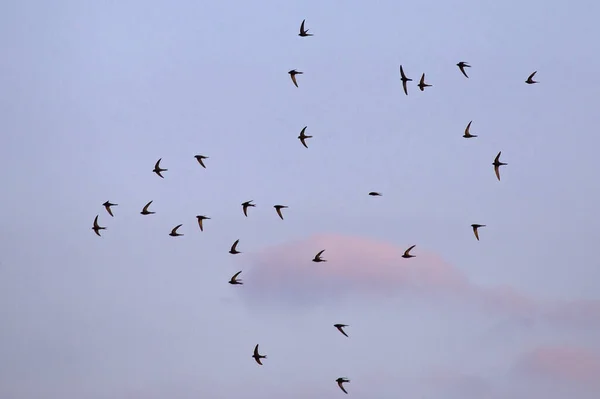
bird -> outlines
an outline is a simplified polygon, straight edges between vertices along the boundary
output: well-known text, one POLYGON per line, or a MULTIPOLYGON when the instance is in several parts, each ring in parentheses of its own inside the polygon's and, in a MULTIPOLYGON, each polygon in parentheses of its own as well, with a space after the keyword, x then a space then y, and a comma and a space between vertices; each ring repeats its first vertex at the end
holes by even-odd
POLYGON ((348 336, 343 329, 343 327, 347 327, 349 325, 341 324, 334 324, 334 327, 341 332, 344 336, 348 337, 348 336))
POLYGON ((382 194, 378 192, 369 192, 369 194, 367 195, 372 196, 382 196, 382 194))
POLYGON ((305 131, 307 127, 306 125, 301 131, 299 136, 298 137, 303 145, 307 148, 308 148, 307 143, 306 145, 305 139, 314 137, 312 136, 305 135, 305 131))
POLYGON ((181 234, 176 231, 183 225, 181 224, 180 224, 173 228, 169 234, 170 236, 175 237, 179 236, 183 236, 185 234, 181 234))
POLYGON ((400 69, 401 79, 404 91, 406 95, 408 95, 407 88, 407 83, 408 81, 412 81, 412 79, 406 77, 405 73, 404 73, 402 65, 400 65, 400 69))
POLYGON ((102 235, 98 232, 101 230, 106 229, 106 227, 103 227, 99 226, 98 221, 98 219, 99 215, 97 215, 94 220, 93 226, 92 229, 98 236, 100 236, 102 235))
POLYGON ((321 251, 317 253, 312 261, 315 262, 327 262, 327 260, 321 258, 322 253, 326 250, 321 250, 321 251))
POLYGON ((296 75, 299 74, 303 74, 303 72, 300 72, 294 69, 287 72, 289 73, 292 80, 295 86, 298 87, 298 85, 296 79, 296 75))
POLYGON ((280 205, 275 205, 274 208, 275 208, 277 213, 282 220, 284 220, 283 216, 282 215, 281 209, 286 208, 288 208, 288 206, 280 205))
POLYGON ((348 393, 345 389, 343 385, 343 383, 348 383, 351 381, 348 379, 343 377, 339 377, 341 378, 336 379, 336 381, 341 390, 345 393, 348 394, 348 393))
POLYGON ((409 254, 409 252, 417 245, 412 245, 411 247, 406 250, 402 256, 404 258, 411 258, 416 256, 409 254))
POLYGON ((234 274, 231 278, 229 282, 229 284, 236 285, 243 285, 243 284, 242 280, 238 280, 237 277, 242 271, 238 271, 238 272, 234 274))
POLYGON ((525 83, 530 84, 538 83, 538 81, 534 81, 533 78, 537 71, 533 71, 535 72, 531 73, 525 82, 525 83))
POLYGON ((143 215, 148 215, 156 213, 148 210, 148 209, 151 204, 152 204, 153 200, 149 202, 143 207, 143 209, 140 213, 143 215))
POLYGON ((208 159, 209 157, 201 155, 196 155, 194 156, 199 163, 203 168, 206 168, 205 164, 203 163, 203 159, 208 159))
POLYGON ((263 365, 260 359, 265 359, 268 357, 265 355, 260 355, 258 351, 259 344, 257 344, 254 349, 254 352, 252 356, 259 365, 263 365))
POLYGON ((106 201, 103 205, 107 211, 110 215, 111 217, 115 217, 114 216, 110 207, 113 206, 118 206, 118 204, 111 203, 110 201, 106 201))
POLYGON ((467 126, 464 133, 463 138, 472 138, 477 137, 479 136, 475 135, 470 134, 470 127, 472 123, 472 121, 470 121, 467 126))
POLYGON ((478 228, 482 227, 486 227, 486 225, 474 224, 470 225, 472 226, 474 234, 477 240, 479 241, 479 239, 478 228))
POLYGON ((237 246, 239 242, 239 239, 237 239, 233 244, 229 252, 231 254, 238 254, 242 252, 238 251, 237 250, 237 246))
POLYGON ((499 159, 501 155, 501 150, 497 155, 495 159, 493 164, 495 173, 497 177, 498 180, 500 181, 499 167, 508 164, 499 161, 499 159))
POLYGON ((155 173, 162 178, 164 178, 161 173, 162 172, 166 171, 169 169, 164 169, 160 168, 160 163, 162 158, 160 158, 156 163, 154 168, 153 171, 155 173))
POLYGON ((423 73, 419 83, 418 86, 422 92, 426 87, 430 87, 433 85, 427 84, 426 84, 424 80, 425 78, 425 74, 423 73))
POLYGON ((304 25, 305 27, 305 20, 303 20, 300 27, 300 31, 299 36, 304 37, 309 36, 313 36, 313 34, 308 34, 308 29, 305 30, 304 25))
POLYGON ((212 218, 201 215, 198 215, 197 218, 198 224, 201 231, 203 231, 203 220, 208 220, 212 218))
POLYGON ((243 212, 246 217, 247 217, 247 211, 248 207, 255 207, 255 204, 252 204, 253 200, 249 200, 251 201, 247 201, 241 204, 243 208, 243 212))
POLYGON ((462 73, 465 77, 469 78, 464 69, 466 67, 472 67, 466 62, 464 62, 462 61, 457 64, 456 64, 459 68, 462 73))

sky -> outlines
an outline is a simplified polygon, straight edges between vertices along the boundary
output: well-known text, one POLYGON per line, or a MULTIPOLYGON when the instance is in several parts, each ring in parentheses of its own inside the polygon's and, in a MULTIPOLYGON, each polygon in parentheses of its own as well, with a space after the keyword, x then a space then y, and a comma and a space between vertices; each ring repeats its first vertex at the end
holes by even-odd
POLYGON ((600 144, 598 102, 600 56, 596 53, 600 4, 586 1, 353 1, 141 1, 23 0, 0 2, 0 179, 2 183, 0 235, 0 397, 8 399, 102 399, 344 397, 334 380, 346 376, 349 395, 356 398, 470 399, 600 397, 600 268, 596 246, 600 224, 597 149, 600 144), (256 343, 267 357, 262 368, 250 357, 256 343), (501 182, 495 178, 492 163, 499 150, 502 154, 501 182), (399 73, 400 64, 410 79, 408 97, 403 93, 399 73), (163 180, 151 171, 159 157, 166 171, 163 180), (305 125, 310 138, 305 149, 296 137, 305 125), (287 72, 293 68, 303 72, 295 88, 287 72), (422 92, 416 87, 422 72, 432 86, 422 92), (241 270, 242 286, 226 284, 233 274, 241 270), (250 199, 256 204, 245 218, 240 204, 250 199), (460 61, 470 63, 467 80, 455 65, 460 61), (98 238, 91 229, 95 215, 104 229, 98 238), (152 199, 153 215, 140 216, 141 208, 152 199), (288 205, 282 221, 274 211, 274 204, 288 205), (312 37, 297 36, 303 18, 312 37), (108 200, 116 204, 112 218, 101 205, 108 200), (469 225, 484 224, 477 242, 469 225), (402 252, 413 244, 415 258, 402 259, 402 252), (205 170, 193 158, 197 153, 207 156, 205 170), (474 139, 461 138, 469 120, 474 139), (347 323, 347 339, 332 326, 347 323), (195 215, 209 216, 200 232, 195 215), (228 254, 231 244, 239 238, 238 255, 228 254), (327 262, 310 262, 321 249, 327 262), (534 70, 538 84, 523 83, 534 70), (179 223, 182 237, 167 235, 179 223))

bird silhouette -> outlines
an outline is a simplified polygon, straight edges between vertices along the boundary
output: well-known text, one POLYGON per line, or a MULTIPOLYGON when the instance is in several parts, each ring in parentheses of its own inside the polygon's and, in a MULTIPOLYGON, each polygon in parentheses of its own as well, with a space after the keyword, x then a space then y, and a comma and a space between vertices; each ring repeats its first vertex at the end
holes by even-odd
POLYGON ((525 82, 528 84, 533 84, 538 83, 538 81, 534 81, 533 78, 537 71, 533 71, 535 72, 531 73, 525 82))
POLYGON ((473 224, 471 226, 473 230, 475 236, 478 241, 479 241, 479 237, 478 230, 480 227, 484 227, 487 225, 473 224))
POLYGON ((341 378, 336 379, 336 381, 339 387, 344 393, 348 394, 348 393, 345 389, 343 385, 343 383, 348 383, 351 381, 348 379, 343 377, 339 377, 341 378))
POLYGON ((401 79, 403 87, 403 89, 406 95, 408 95, 407 88, 407 82, 412 81, 412 79, 406 77, 405 73, 404 73, 402 65, 400 65, 400 69, 401 79))
POLYGON ((464 62, 462 61, 457 64, 456 64, 459 68, 463 75, 467 78, 469 78, 465 71, 464 67, 472 67, 466 62, 464 62))
POLYGON ((196 155, 194 156, 199 163, 203 168, 206 168, 205 164, 203 162, 204 159, 208 159, 209 157, 201 155, 196 155))
POLYGON ((299 36, 303 37, 312 36, 314 35, 306 33, 310 30, 304 28, 305 26, 305 20, 303 20, 300 27, 300 31, 299 36))
POLYGON ((183 236, 185 234, 178 233, 177 230, 183 225, 181 224, 180 224, 173 228, 169 234, 170 236, 175 237, 179 236, 183 236))
POLYGON ((98 236, 102 236, 101 235, 98 231, 106 229, 106 227, 103 227, 99 226, 98 221, 98 219, 99 215, 97 215, 94 220, 92 229, 98 236))
POLYGON ((153 200, 149 202, 143 207, 143 209, 140 213, 143 215, 148 215, 156 213, 148 210, 148 209, 151 204, 152 204, 153 200))
POLYGON ((113 212, 112 214, 111 206, 118 206, 118 204, 111 203, 108 201, 106 201, 103 205, 111 217, 114 217, 113 212))
POLYGON ((497 177, 498 181, 500 181, 500 177, 499 168, 501 166, 507 165, 506 163, 500 162, 499 157, 500 159, 501 154, 501 150, 497 155, 495 159, 493 164, 495 173, 497 177))
POLYGON ((321 251, 317 253, 312 261, 315 262, 327 262, 327 260, 321 258, 322 253, 326 250, 321 250, 321 251))
POLYGON ((343 329, 343 328, 348 326, 349 325, 341 324, 334 324, 334 327, 341 332, 344 336, 348 337, 348 336, 344 330, 343 329))
POLYGON ((237 239, 233 244, 229 252, 231 254, 238 254, 242 252, 238 251, 237 250, 237 246, 239 242, 239 239, 237 239))
POLYGON ((404 258, 411 258, 416 256, 409 254, 409 252, 417 245, 413 245, 407 249, 402 256, 404 258))
POLYGON ((237 279, 237 276, 243 271, 238 271, 238 272, 234 274, 231 278, 229 282, 229 284, 236 285, 243 285, 243 284, 242 280, 237 279))
POLYGON ((304 145, 307 149, 308 147, 306 143, 305 140, 309 138, 310 138, 314 137, 312 136, 305 135, 305 131, 307 127, 306 125, 301 131, 299 136, 298 137, 303 145, 303 147, 304 145))
POLYGON ((203 220, 210 220, 211 218, 206 216, 200 215, 198 215, 197 218, 198 224, 201 231, 203 231, 203 220))
POLYGON ((154 168, 153 171, 155 173, 162 178, 164 178, 161 172, 167 171, 169 169, 163 169, 160 167, 160 163, 162 158, 160 158, 156 163, 154 168))
POLYGON ((470 134, 470 129, 472 122, 473 121, 470 121, 467 126, 465 130, 464 135, 461 137, 468 138, 472 138, 477 137, 479 136, 470 134))
POLYGON ((423 73, 419 83, 418 86, 422 92, 427 87, 431 87, 432 85, 425 83, 425 74, 423 73))
POLYGON ((298 87, 297 81, 296 79, 296 75, 299 74, 303 74, 303 72, 300 72, 294 69, 287 72, 289 73, 292 80, 295 86, 298 87))
POLYGON ((254 352, 252 356, 258 364, 262 366, 263 365, 261 361, 261 359, 265 359, 268 357, 265 355, 260 355, 258 351, 259 344, 257 344, 254 349, 254 352))
POLYGON ((274 208, 275 208, 277 213, 282 220, 284 220, 283 216, 282 215, 281 209, 288 208, 288 206, 280 205, 275 205, 274 208))
POLYGON ((255 204, 252 204, 253 200, 252 200, 242 203, 241 205, 243 208, 243 212, 246 217, 247 217, 247 211, 248 207, 255 207, 255 204))
POLYGON ((382 196, 382 194, 378 192, 369 192, 369 196, 382 196))

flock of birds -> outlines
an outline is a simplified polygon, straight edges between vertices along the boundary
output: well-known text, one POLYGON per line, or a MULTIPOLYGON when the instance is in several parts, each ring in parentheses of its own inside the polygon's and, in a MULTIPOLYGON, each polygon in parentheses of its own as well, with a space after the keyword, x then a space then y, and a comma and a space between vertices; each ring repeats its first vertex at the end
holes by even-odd
MULTIPOLYGON (((405 95, 408 95, 407 83, 413 81, 405 73, 402 65, 400 65, 400 77, 405 95)), ((494 159, 493 165, 496 177, 500 181, 499 167, 507 164, 500 161, 501 150, 494 159)), ((263 365, 262 360, 268 357, 259 353, 259 344, 256 344, 252 356, 258 365, 263 365)), ((155 164, 153 171, 159 178, 164 178, 162 173, 168 171, 160 166, 161 158, 155 164)), ((106 231, 106 227, 100 226, 98 221, 99 215, 95 216, 92 229, 99 237, 101 229, 106 231)), ((241 203, 243 214, 248 218, 248 208, 257 206, 251 200, 241 203)), ((229 279, 229 284, 236 285, 244 284, 238 277, 243 271, 238 271, 229 279)), ((299 37, 305 37, 313 36, 305 27, 305 19, 301 22, 299 37)), ((343 384, 351 381, 347 378, 340 377, 335 380, 339 387, 344 393, 348 393, 343 384)), ((288 72, 294 85, 299 88, 296 76, 304 73, 293 69, 288 72)), ((306 140, 313 137, 305 134, 306 125, 298 137, 303 146, 307 148, 306 140)), ((419 89, 423 91, 432 85, 425 82, 425 75, 423 72, 418 85, 419 89)), ((462 61, 456 64, 463 75, 468 78, 465 68, 472 67, 466 62, 462 61)), ((471 120, 465 128, 463 137, 468 139, 479 137, 470 133, 471 120)), ((114 217, 111 207, 119 205, 108 201, 102 204, 110 216, 114 217)), ((203 221, 211 218, 204 215, 196 215, 197 221, 200 231, 203 231, 203 221)), ((288 208, 288 206, 278 204, 273 206, 279 217, 284 220, 282 209, 288 208)), ((475 238, 479 241, 479 234, 478 229, 487 226, 480 224, 471 224, 475 238)), ((153 201, 149 201, 143 208, 140 214, 145 215, 155 214, 149 208, 153 201)), ((322 256, 325 249, 318 252, 311 261, 315 262, 327 262, 322 256)), ((172 229, 168 236, 175 237, 184 236, 177 231, 183 224, 179 224, 172 229)), ((239 238, 230 247, 229 253, 233 255, 243 253, 237 250, 239 238)), ((345 324, 334 324, 333 326, 344 336, 349 337, 343 329, 349 326, 345 324)), ((417 245, 412 245, 403 253, 402 258, 408 259, 416 256, 409 252, 417 245)), ((204 161, 209 156, 199 155, 194 155, 200 166, 206 168, 204 161)), ((539 83, 532 79, 538 71, 533 71, 524 82, 528 84, 539 83)), ((383 196, 378 192, 368 192, 369 196, 383 196)))

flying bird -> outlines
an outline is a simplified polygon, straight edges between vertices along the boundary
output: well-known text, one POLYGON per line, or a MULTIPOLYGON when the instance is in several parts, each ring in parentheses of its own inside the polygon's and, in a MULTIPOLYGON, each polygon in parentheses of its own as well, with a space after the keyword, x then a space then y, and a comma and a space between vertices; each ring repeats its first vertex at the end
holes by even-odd
POLYGON ((321 251, 317 253, 312 261, 315 262, 326 262, 327 260, 321 258, 322 253, 326 250, 321 250, 321 251))
POLYGON ((175 237, 179 236, 183 236, 185 234, 181 234, 176 231, 183 225, 181 224, 180 224, 173 228, 169 234, 170 236, 175 237))
POLYGON ((533 78, 537 71, 535 71, 530 75, 529 76, 525 82, 525 83, 530 84, 538 83, 538 81, 534 81, 533 78))
POLYGON ((303 72, 300 72, 294 69, 287 72, 289 73, 292 80, 295 86, 298 87, 298 85, 296 79, 296 75, 299 74, 303 74, 303 72))
POLYGON ((459 68, 462 73, 465 77, 469 78, 465 71, 464 67, 470 67, 468 68, 472 67, 466 62, 465 62, 462 61, 457 64, 456 64, 459 68))
POLYGON ((286 208, 288 208, 288 206, 280 205, 275 205, 274 208, 275 208, 277 213, 282 220, 284 220, 283 216, 282 215, 281 209, 286 208))
POLYGON ((470 121, 467 126, 464 133, 463 138, 472 138, 477 137, 479 136, 470 134, 470 128, 472 121, 470 121))
POLYGON ((144 209, 140 212, 142 215, 146 215, 152 214, 156 213, 148 210, 148 209, 151 204, 152 204, 153 200, 149 202, 142 208, 144 209))
POLYGON ((418 86, 422 92, 426 87, 430 87, 433 85, 427 84, 426 84, 424 80, 425 78, 425 74, 423 73, 419 83, 418 86))
POLYGON ((249 200, 251 201, 247 201, 241 204, 243 208, 243 212, 246 217, 247 217, 247 211, 248 207, 255 207, 255 204, 252 204, 253 200, 249 200))
POLYGON ((231 278, 229 282, 229 284, 236 285, 243 285, 243 284, 242 280, 238 280, 237 277, 242 271, 238 271, 240 272, 235 273, 231 278))
POLYGON ((99 232, 101 230, 106 229, 106 227, 103 227, 99 226, 98 221, 98 219, 99 215, 97 215, 94 220, 94 221, 92 229, 98 236, 101 236, 99 232))
POLYGON ((402 256, 404 258, 411 258, 416 256, 409 254, 409 252, 417 245, 412 245, 411 247, 406 250, 402 256))
POLYGON ((498 180, 500 181, 499 167, 508 164, 499 161, 499 159, 501 155, 501 150, 497 155, 495 159, 493 164, 495 173, 497 177, 498 180))
POLYGON ((112 214, 111 206, 116 206, 119 204, 110 203, 110 201, 106 201, 103 205, 108 213, 109 213, 111 217, 114 217, 113 212, 112 214))
POLYGON ((479 239, 478 228, 482 227, 486 227, 486 225, 474 224, 470 225, 472 226, 474 234, 477 240, 479 241, 479 239))
POLYGON ((239 242, 239 239, 237 239, 231 247, 230 251, 228 252, 231 254, 238 254, 242 252, 238 251, 237 250, 237 246, 239 242))
POLYGON ((156 163, 154 168, 153 171, 155 173, 162 178, 164 178, 161 173, 162 172, 169 170, 167 169, 163 169, 160 167, 160 163, 162 158, 160 158, 156 163))
POLYGON ((369 194, 367 195, 374 196, 382 196, 382 194, 378 192, 369 192, 369 194))
POLYGON ((304 25, 305 27, 305 20, 303 20, 300 27, 300 31, 299 36, 304 37, 309 36, 313 36, 313 34, 308 34, 308 29, 305 30, 304 25))
POLYGON ((306 145, 305 139, 311 138, 314 136, 311 136, 305 135, 305 131, 307 127, 306 125, 301 131, 299 136, 298 137, 303 145, 307 148, 308 148, 307 143, 306 145))
POLYGON ((257 344, 254 349, 254 352, 252 356, 259 365, 263 365, 260 359, 265 359, 268 357, 265 355, 260 355, 258 351, 259 344, 257 344))
POLYGON ((412 79, 406 77, 405 73, 404 73, 402 65, 400 65, 400 69, 401 79, 404 91, 406 95, 408 95, 407 88, 407 83, 408 81, 412 81, 412 79))
POLYGON ((205 164, 203 163, 203 159, 208 159, 209 157, 201 155, 196 155, 194 156, 199 163, 203 168, 206 168, 205 164))
POLYGON ((336 381, 341 390, 345 393, 348 394, 348 393, 345 389, 343 385, 343 383, 348 383, 351 381, 348 379, 343 377, 339 377, 341 378, 336 379, 336 381))
POLYGON ((343 329, 343 328, 348 326, 349 325, 341 324, 334 324, 334 327, 341 332, 344 336, 348 337, 348 336, 343 329))
POLYGON ((201 231, 203 231, 203 220, 208 220, 212 218, 201 215, 198 215, 197 218, 198 224, 201 231))

